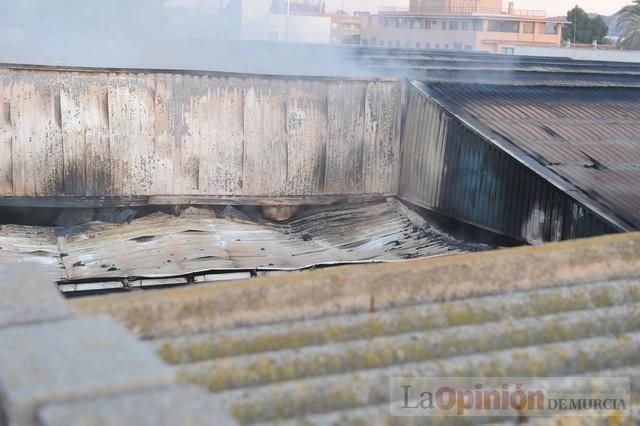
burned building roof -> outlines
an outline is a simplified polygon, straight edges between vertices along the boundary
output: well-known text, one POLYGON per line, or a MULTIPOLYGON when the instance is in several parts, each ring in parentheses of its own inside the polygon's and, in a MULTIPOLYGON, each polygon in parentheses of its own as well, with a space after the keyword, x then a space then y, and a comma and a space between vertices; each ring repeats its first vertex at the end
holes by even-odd
POLYGON ((630 229, 640 229, 640 193, 636 184, 640 181, 640 89, 629 88, 538 87, 489 85, 435 84, 428 85, 428 91, 431 96, 452 112, 470 123, 475 129, 490 139, 499 139, 522 150, 524 157, 528 156, 576 189, 594 205, 599 205, 613 217, 617 218, 630 229))

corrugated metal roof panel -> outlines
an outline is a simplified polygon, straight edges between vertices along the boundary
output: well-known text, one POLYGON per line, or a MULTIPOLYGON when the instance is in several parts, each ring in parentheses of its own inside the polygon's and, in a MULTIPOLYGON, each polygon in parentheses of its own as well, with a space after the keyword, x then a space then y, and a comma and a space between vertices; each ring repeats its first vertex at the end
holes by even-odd
POLYGON ((63 259, 71 279, 134 277, 155 278, 213 271, 244 270, 296 270, 318 265, 390 261, 463 252, 466 245, 450 239, 431 228, 422 229, 400 210, 397 201, 365 205, 331 206, 317 209, 312 213, 286 224, 238 222, 219 218, 193 209, 179 218, 157 213, 124 226, 96 224, 66 236, 60 247, 69 255, 63 259))
MULTIPOLYGON (((285 224, 238 221, 218 218, 213 211, 190 208, 179 217, 156 213, 123 225, 95 222, 59 232, 57 242, 54 229, 23 227, 0 227, 0 258, 10 256, 16 241, 28 240, 35 232, 41 233, 47 261, 57 268, 67 270, 63 280, 74 282, 86 280, 112 281, 143 278, 152 279, 174 277, 218 271, 297 270, 319 265, 355 263, 390 262, 484 249, 489 247, 460 242, 444 234, 394 200, 383 202, 310 208, 304 215, 285 224)), ((39 244, 39 240, 30 239, 25 256, 35 251, 34 244, 39 244)))
POLYGON ((640 192, 636 184, 640 181, 640 89, 603 88, 531 87, 472 85, 431 84, 429 88, 431 96, 441 101, 449 108, 472 118, 484 127, 488 137, 499 137, 519 147, 541 164, 578 188, 591 199, 610 210, 636 228, 640 230, 640 192))

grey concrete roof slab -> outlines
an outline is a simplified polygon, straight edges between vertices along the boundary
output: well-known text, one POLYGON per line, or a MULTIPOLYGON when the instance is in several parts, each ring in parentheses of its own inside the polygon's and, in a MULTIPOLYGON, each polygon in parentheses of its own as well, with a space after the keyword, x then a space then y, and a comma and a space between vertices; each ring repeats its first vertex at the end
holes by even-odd
POLYGON ((238 424, 228 415, 226 410, 216 405, 212 396, 195 386, 177 386, 154 390, 132 393, 121 394, 117 396, 83 400, 66 403, 56 403, 48 405, 41 410, 39 416, 40 421, 43 426, 118 426, 125 425, 148 426, 208 426, 212 425, 223 426, 238 424))
POLYGON ((0 400, 4 411, 5 423, 10 426, 18 425, 22 426, 35 425, 37 408, 48 402, 71 400, 85 397, 108 395, 115 393, 162 386, 173 383, 175 374, 153 352, 108 316, 87 319, 61 321, 52 323, 8 328, 0 331, 0 400))
POLYGON ((0 329, 9 326, 63 319, 69 317, 71 313, 58 290, 55 282, 48 277, 46 270, 35 263, 18 263, 10 265, 0 265, 0 329))

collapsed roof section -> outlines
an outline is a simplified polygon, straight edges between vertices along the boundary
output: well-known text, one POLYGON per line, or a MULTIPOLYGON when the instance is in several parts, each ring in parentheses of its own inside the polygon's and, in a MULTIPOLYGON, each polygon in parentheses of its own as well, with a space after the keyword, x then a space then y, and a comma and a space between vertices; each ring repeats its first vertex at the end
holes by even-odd
POLYGON ((7 226, 0 227, 0 258, 8 262, 34 260, 47 265, 52 276, 72 290, 87 288, 93 289, 168 284, 182 284, 209 273, 218 273, 299 270, 315 266, 360 263, 390 262, 487 249, 484 245, 464 243, 448 236, 395 200, 374 203, 310 208, 301 216, 285 224, 278 224, 263 220, 252 221, 240 215, 222 218, 212 210, 190 208, 177 217, 158 212, 123 225, 95 222, 66 229, 7 226), (110 283, 100 286, 88 285, 95 282, 110 283))

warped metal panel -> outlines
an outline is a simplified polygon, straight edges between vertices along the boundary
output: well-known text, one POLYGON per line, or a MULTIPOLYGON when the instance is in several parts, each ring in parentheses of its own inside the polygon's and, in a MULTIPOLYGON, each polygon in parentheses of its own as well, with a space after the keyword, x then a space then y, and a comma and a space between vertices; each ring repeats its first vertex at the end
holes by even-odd
MULTIPOLYGON (((485 245, 465 243, 446 235, 396 200, 309 208, 297 218, 285 224, 263 221, 235 220, 218 218, 213 210, 190 208, 179 217, 156 213, 123 225, 95 222, 67 229, 18 226, 0 228, 0 261, 15 262, 34 258, 50 267, 56 280, 69 284, 92 281, 115 283, 120 281, 145 279, 157 282, 169 278, 239 271, 290 271, 321 265, 402 261, 408 259, 421 258, 488 249, 485 245)), ((183 279, 171 283, 188 281, 183 279)))
POLYGON ((60 248, 67 255, 63 258, 70 280, 105 278, 160 278, 212 271, 253 270, 296 270, 318 265, 395 261, 463 252, 484 247, 460 242, 440 233, 395 201, 362 205, 334 206, 318 208, 300 218, 286 224, 242 222, 216 218, 211 212, 191 209, 178 218, 158 213, 121 226, 101 223, 93 223, 70 232, 60 241, 60 248))

